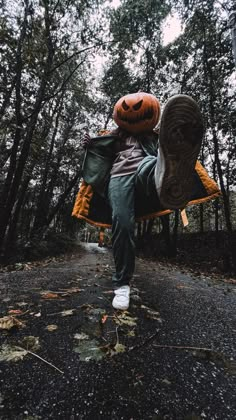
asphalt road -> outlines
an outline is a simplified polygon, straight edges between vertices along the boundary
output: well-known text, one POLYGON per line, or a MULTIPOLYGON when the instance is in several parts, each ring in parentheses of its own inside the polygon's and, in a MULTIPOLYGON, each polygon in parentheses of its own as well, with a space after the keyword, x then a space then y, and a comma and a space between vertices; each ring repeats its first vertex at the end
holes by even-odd
POLYGON ((111 276, 113 269, 112 257, 109 252, 92 244, 83 248, 72 256, 37 264, 19 265, 13 271, 0 273, 0 317, 11 316, 16 325, 8 330, 0 329, 0 420, 31 420, 47 419, 114 420, 195 420, 202 419, 236 420, 236 279, 213 278, 181 271, 172 265, 138 259, 132 287, 131 305, 128 313, 115 312, 112 308, 111 276))

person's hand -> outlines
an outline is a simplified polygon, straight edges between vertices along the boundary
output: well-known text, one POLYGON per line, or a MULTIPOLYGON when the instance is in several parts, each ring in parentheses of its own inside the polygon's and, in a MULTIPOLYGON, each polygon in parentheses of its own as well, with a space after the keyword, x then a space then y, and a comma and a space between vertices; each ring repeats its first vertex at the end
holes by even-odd
POLYGON ((86 132, 83 138, 81 143, 83 148, 86 149, 90 147, 92 145, 93 141, 88 132, 86 132))

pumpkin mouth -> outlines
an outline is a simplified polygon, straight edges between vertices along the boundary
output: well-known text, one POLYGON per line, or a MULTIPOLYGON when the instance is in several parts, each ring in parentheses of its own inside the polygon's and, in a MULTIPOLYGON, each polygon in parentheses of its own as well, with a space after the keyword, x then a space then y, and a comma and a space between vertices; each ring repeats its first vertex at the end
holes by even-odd
POLYGON ((130 112, 127 112, 127 114, 124 114, 124 111, 118 110, 117 111, 117 115, 119 119, 130 124, 136 124, 142 121, 149 120, 151 120, 152 119, 154 115, 154 111, 153 107, 149 107, 142 113, 138 112, 136 113, 131 110, 130 112))

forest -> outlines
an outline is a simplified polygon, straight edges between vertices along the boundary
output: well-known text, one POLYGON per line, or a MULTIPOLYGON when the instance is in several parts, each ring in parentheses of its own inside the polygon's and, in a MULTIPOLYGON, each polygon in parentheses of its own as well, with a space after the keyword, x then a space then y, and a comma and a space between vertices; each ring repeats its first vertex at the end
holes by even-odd
MULTIPOLYGON (((205 134, 199 159, 210 175, 219 185, 222 195, 214 201, 187 208, 189 226, 183 229, 179 212, 137 225, 137 237, 138 249, 147 248, 148 242, 155 251, 164 239, 164 256, 171 257, 176 256, 181 242, 183 259, 187 249, 206 241, 210 241, 205 249, 205 258, 211 261, 208 252, 213 254, 213 266, 218 265, 224 271, 235 272, 236 240, 236 141, 236 65, 233 52, 234 21, 230 18, 236 11, 234 0, 132 0, 109 1, 89 0, 1 0, 0 30, 0 258, 2 263, 43 257, 74 246, 72 242, 85 237, 85 224, 71 217, 72 208, 81 182, 84 151, 81 144, 85 131, 95 134, 101 130, 114 128, 112 113, 115 102, 123 95, 141 90, 155 95, 163 105, 170 96, 179 93, 190 95, 198 102, 204 116, 205 134), (176 14, 180 17, 182 33, 170 43, 164 43, 164 30, 166 19, 176 14)), ((92 227, 89 234, 95 241, 98 236, 98 232, 92 227)))

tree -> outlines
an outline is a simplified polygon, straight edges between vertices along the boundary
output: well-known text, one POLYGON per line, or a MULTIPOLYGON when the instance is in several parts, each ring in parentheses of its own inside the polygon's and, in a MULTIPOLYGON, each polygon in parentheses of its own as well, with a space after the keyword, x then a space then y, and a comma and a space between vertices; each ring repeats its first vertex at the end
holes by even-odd
POLYGON ((77 140, 78 131, 76 127, 83 121, 86 110, 88 93, 87 82, 85 72, 89 64, 88 55, 93 53, 101 44, 101 38, 98 37, 100 22, 92 23, 91 18, 100 3, 93 1, 79 1, 72 0, 59 2, 54 0, 31 1, 25 0, 17 6, 13 18, 10 0, 5 2, 1 18, 4 43, 1 52, 1 70, 3 77, 0 87, 0 125, 2 160, 4 166, 1 173, 0 194, 0 245, 1 253, 6 253, 19 234, 18 223, 25 208, 34 205, 27 200, 36 200, 38 209, 37 214, 28 224, 28 228, 45 225, 49 225, 52 215, 59 211, 60 196, 65 198, 65 192, 69 194, 80 175, 81 150, 77 140), (39 220, 42 208, 44 216, 39 220), (70 155, 73 147, 74 155, 70 155), (58 203, 54 200, 58 195, 58 203), (34 194, 27 194, 30 190, 34 194))

